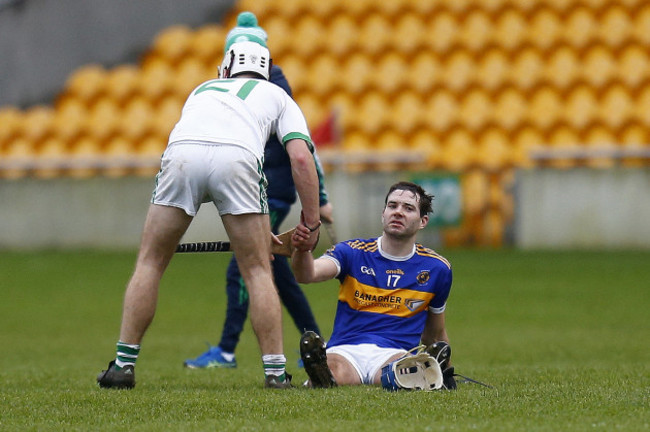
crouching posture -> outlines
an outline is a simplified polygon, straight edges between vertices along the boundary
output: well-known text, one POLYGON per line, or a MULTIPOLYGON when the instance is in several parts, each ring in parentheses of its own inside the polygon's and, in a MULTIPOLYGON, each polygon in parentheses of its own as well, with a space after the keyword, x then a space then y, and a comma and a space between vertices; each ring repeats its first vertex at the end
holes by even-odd
MULTIPOLYGON (((452 283, 451 265, 444 257, 416 242, 417 233, 426 226, 432 207, 432 198, 418 185, 408 182, 400 182, 391 186, 386 196, 382 214, 383 234, 378 238, 349 240, 337 244, 316 260, 310 251, 296 250, 292 258, 292 264, 297 280, 302 283, 319 282, 335 278, 340 282, 337 308, 332 335, 328 343, 313 332, 305 332, 300 341, 301 356, 312 387, 332 387, 338 385, 381 385, 388 390, 409 389, 433 390, 442 388, 455 389, 454 369, 451 365, 451 351, 445 325, 445 310, 452 283)), ((308 229, 299 225, 293 238, 296 242, 309 233, 308 229)))

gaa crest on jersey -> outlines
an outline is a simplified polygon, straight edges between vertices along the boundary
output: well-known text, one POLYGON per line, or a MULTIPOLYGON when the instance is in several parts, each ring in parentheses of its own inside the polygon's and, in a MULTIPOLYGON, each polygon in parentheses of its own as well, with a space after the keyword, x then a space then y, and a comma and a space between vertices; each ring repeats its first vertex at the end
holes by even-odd
POLYGON ((427 283, 430 279, 430 272, 427 270, 423 270, 417 275, 416 279, 419 285, 423 285, 427 283))

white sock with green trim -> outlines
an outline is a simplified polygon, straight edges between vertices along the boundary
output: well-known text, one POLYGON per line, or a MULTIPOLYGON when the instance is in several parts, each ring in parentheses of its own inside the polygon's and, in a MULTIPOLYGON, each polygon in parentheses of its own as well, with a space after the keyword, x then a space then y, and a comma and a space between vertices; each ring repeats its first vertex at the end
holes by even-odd
POLYGON ((134 366, 138 356, 140 349, 140 344, 127 344, 119 340, 117 343, 116 358, 115 363, 118 368, 122 368, 129 365, 134 366))
POLYGON ((282 354, 270 354, 266 355, 263 355, 262 358, 265 375, 266 376, 272 375, 277 376, 284 381, 286 377, 285 375, 286 357, 282 354))

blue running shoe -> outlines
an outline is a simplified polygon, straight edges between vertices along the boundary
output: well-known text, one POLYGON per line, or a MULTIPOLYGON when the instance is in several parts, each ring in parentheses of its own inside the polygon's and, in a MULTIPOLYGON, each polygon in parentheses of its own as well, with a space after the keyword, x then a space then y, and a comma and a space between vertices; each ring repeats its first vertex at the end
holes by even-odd
POLYGON ((209 346, 209 349, 195 359, 189 359, 184 362, 184 366, 191 369, 210 368, 236 368, 237 364, 235 359, 228 361, 223 357, 221 348, 217 346, 215 347, 209 346))

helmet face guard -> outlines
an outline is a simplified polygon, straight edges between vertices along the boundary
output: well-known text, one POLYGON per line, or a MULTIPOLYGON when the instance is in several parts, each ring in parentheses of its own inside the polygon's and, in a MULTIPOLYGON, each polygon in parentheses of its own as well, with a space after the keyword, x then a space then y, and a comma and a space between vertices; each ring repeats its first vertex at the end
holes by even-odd
POLYGON ((232 44, 230 48, 224 57, 220 70, 220 78, 231 78, 242 73, 253 73, 258 75, 265 80, 269 80, 271 66, 272 62, 269 50, 256 42, 245 41, 232 44))

